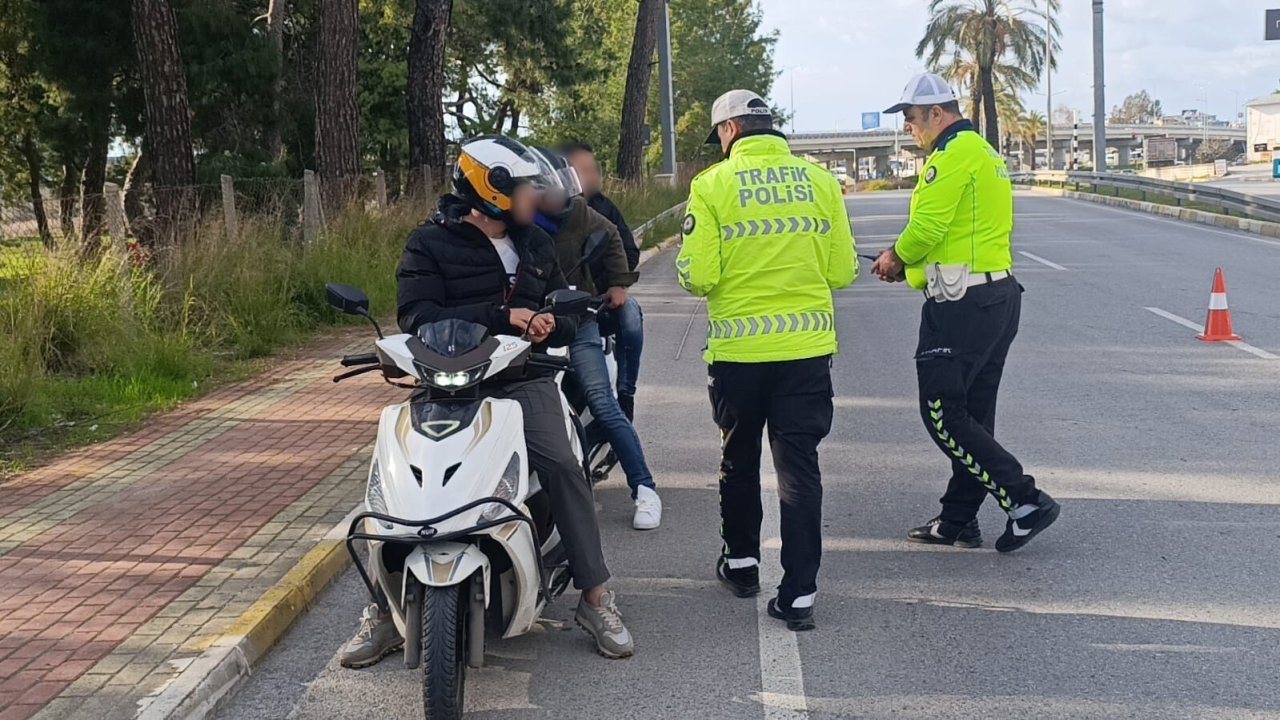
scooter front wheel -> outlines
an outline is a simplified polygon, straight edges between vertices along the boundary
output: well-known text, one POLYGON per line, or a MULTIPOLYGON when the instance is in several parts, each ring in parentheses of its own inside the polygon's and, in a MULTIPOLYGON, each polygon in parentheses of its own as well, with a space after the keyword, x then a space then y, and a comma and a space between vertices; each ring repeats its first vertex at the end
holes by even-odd
POLYGON ((467 592, 470 582, 458 586, 444 587, 424 587, 421 608, 421 662, 423 673, 423 693, 425 720, 460 720, 463 714, 466 665, 467 629, 466 616, 468 604, 467 592))

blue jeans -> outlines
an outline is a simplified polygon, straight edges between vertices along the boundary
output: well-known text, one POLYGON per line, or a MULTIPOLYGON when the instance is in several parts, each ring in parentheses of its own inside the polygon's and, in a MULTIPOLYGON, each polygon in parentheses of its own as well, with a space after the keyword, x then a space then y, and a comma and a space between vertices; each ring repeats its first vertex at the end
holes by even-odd
POLYGON ((626 475, 634 497, 639 486, 655 487, 652 475, 647 466, 638 435, 623 413, 611 388, 598 323, 588 320, 582 323, 575 339, 570 346, 570 359, 573 372, 572 380, 582 388, 593 418, 602 425, 610 443, 626 475))
POLYGON ((615 350, 618 367, 617 391, 619 395, 635 397, 644 342, 643 312, 639 304, 632 298, 628 298, 627 302, 620 308, 609 310, 604 316, 601 323, 603 334, 614 334, 616 342, 615 350))

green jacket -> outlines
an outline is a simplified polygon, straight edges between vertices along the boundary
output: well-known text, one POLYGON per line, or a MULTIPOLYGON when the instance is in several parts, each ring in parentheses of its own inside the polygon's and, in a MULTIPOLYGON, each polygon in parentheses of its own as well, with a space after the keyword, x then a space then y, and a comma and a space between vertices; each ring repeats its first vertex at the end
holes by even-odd
POLYGON ((603 293, 612 287, 629 287, 637 282, 640 274, 630 270, 621 237, 615 225, 602 215, 590 208, 584 197, 574 197, 568 214, 559 224, 559 230, 554 236, 560 264, 569 285, 594 295, 603 293), (579 266, 586 240, 595 232, 607 233, 606 249, 599 263, 593 266, 584 262, 579 266), (593 276, 593 268, 605 274, 599 277, 593 276))
POLYGON ((705 360, 751 363, 805 359, 834 354, 837 349, 832 291, 852 284, 859 270, 851 228, 840 185, 829 171, 792 155, 784 136, 773 131, 754 131, 742 135, 731 148, 729 157, 694 178, 683 228, 683 246, 676 263, 680 285, 696 296, 706 297, 710 321, 705 360))
POLYGON ((908 225, 896 242, 895 251, 906 266, 907 279, 911 287, 921 289, 926 286, 925 266, 968 264, 972 272, 997 272, 1013 268, 1010 240, 1013 229, 1013 193, 1005 162, 983 137, 973 131, 973 125, 968 120, 955 123, 941 135, 920 176, 912 197, 908 225))

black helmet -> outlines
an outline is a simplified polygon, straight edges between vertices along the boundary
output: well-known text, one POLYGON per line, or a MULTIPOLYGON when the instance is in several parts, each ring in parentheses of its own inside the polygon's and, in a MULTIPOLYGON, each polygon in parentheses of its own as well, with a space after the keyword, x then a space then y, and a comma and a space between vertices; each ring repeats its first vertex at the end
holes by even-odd
POLYGON ((559 182, 557 175, 544 158, 516 140, 502 136, 484 136, 463 142, 453 173, 452 183, 455 193, 472 207, 488 217, 507 223, 516 223, 512 213, 512 197, 521 184, 530 184, 540 191, 559 182))
POLYGON ((559 221, 568 216, 574 198, 583 194, 582 186, 575 170, 561 152, 540 146, 532 151, 541 158, 544 164, 555 177, 555 182, 547 184, 540 207, 542 213, 559 221))

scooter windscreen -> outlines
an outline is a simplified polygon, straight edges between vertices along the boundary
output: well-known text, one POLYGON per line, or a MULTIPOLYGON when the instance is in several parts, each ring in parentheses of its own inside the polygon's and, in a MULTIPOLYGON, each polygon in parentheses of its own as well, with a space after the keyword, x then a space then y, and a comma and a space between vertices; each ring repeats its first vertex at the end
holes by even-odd
POLYGON ((486 326, 458 319, 448 319, 421 326, 415 341, 407 342, 422 381, 433 387, 452 392, 467 388, 478 383, 483 379, 490 364, 490 356, 499 343, 489 335, 486 326))

